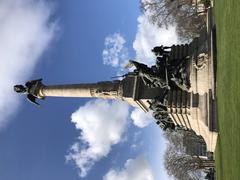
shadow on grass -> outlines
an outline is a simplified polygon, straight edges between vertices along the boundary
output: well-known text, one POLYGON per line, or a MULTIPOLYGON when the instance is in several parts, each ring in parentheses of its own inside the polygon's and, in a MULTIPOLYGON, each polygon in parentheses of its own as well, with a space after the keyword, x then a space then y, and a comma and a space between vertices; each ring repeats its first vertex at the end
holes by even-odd
POLYGON ((215 161, 216 169, 217 173, 216 171, 217 178, 215 179, 220 180, 223 178, 223 168, 222 164, 223 156, 222 152, 221 139, 221 138, 219 134, 217 142, 217 147, 215 153, 215 161))

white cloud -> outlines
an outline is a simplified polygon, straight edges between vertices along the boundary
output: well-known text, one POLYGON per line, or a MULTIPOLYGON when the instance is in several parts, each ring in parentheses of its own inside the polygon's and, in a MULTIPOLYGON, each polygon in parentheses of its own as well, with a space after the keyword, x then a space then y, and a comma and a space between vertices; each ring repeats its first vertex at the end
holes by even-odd
POLYGON ((139 108, 135 108, 131 113, 131 118, 133 121, 134 125, 138 127, 143 128, 147 126, 151 123, 155 121, 154 120, 151 113, 150 112, 146 113, 141 109, 139 108))
MULTIPOLYGON (((149 22, 147 15, 143 14, 143 15, 139 16, 137 20, 138 20, 138 24, 137 31, 135 39, 133 43, 133 48, 136 53, 135 60, 146 64, 151 65, 155 64, 155 57, 151 50, 153 47, 162 45, 166 46, 170 46, 178 42, 177 33, 176 35, 175 27, 169 25, 168 29, 164 28, 160 28, 153 24, 149 22)), ((126 40, 119 33, 115 33, 110 35, 105 38, 105 48, 103 51, 103 63, 106 65, 110 65, 118 69, 117 75, 121 75, 127 72, 127 71, 124 67, 127 63, 130 58, 129 58, 128 54, 128 50, 125 46, 126 40)))
POLYGON ((118 67, 123 60, 124 62, 127 58, 128 60, 128 51, 126 47, 124 47, 125 42, 126 42, 122 35, 118 33, 113 33, 115 34, 110 35, 105 38, 105 49, 104 49, 102 54, 103 56, 103 63, 107 65, 110 65, 114 67, 118 67))
POLYGON ((48 46, 53 37, 57 27, 55 22, 51 23, 49 19, 52 13, 52 9, 44 1, 22 0, 1 0, 0 3, 0 64, 0 80, 1 84, 0 93, 0 128, 5 125, 8 118, 16 109, 19 103, 18 98, 13 91, 13 85, 26 80, 32 72, 35 66, 43 52, 48 46))
POLYGON ((167 29, 162 28, 158 28, 157 26, 150 23, 146 15, 142 15, 138 17, 138 28, 137 32, 136 37, 133 43, 133 47, 136 52, 136 60, 140 62, 147 63, 145 64, 151 65, 155 63, 154 60, 155 59, 154 55, 151 51, 152 48, 156 46, 163 45, 168 46, 166 45, 171 45, 175 43, 177 43, 177 35, 175 31, 175 27, 170 27, 167 29))
POLYGON ((135 159, 131 159, 127 160, 122 170, 116 170, 112 169, 102 178, 105 180, 154 180, 154 177, 151 168, 148 163, 146 159, 142 156, 140 156, 135 159))
POLYGON ((88 172, 92 167, 94 163, 102 158, 107 156, 111 149, 111 146, 120 142, 125 129, 127 123, 128 111, 128 105, 122 102, 114 101, 94 100, 96 101, 90 101, 76 111, 72 115, 72 121, 75 125, 77 129, 81 130, 79 138, 85 144, 80 144, 80 142, 76 142, 71 148, 69 153, 66 157, 66 161, 72 160, 76 165, 79 169, 79 175, 82 177, 86 176, 88 172))

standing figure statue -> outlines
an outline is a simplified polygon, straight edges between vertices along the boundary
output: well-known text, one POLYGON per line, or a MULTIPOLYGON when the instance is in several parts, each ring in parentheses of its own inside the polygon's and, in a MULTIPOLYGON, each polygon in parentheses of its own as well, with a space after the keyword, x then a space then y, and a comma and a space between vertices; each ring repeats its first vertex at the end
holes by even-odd
POLYGON ((157 74, 162 77, 165 76, 166 82, 167 85, 168 83, 171 87, 173 85, 185 91, 188 91, 190 87, 190 81, 188 73, 186 69, 187 69, 187 63, 186 63, 189 59, 190 58, 189 56, 183 57, 179 59, 172 59, 172 57, 170 55, 172 48, 172 47, 157 46, 152 49, 152 51, 156 57, 156 64, 157 74), (170 49, 170 51, 166 51, 166 49, 170 49))
POLYGON ((165 97, 163 95, 163 97, 159 99, 157 98, 153 99, 149 102, 150 104, 150 108, 153 112, 153 116, 157 121, 156 123, 164 130, 170 129, 173 130, 175 129, 175 125, 170 117, 168 112, 167 107, 163 102, 165 97))
POLYGON ((159 87, 164 88, 168 87, 168 84, 166 83, 166 79, 158 74, 155 69, 156 69, 156 66, 154 66, 151 68, 150 69, 147 65, 131 60, 129 60, 129 63, 124 67, 129 68, 130 68, 134 66, 136 69, 134 71, 135 74, 142 78, 143 81, 145 85, 146 85, 153 88, 155 87, 159 87))
MULTIPOLYGON (((14 91, 18 93, 25 94, 27 94, 27 100, 32 103, 39 106, 39 103, 36 102, 36 98, 37 99, 41 98, 36 95, 37 94, 37 90, 39 90, 39 87, 42 86, 42 82, 41 84, 42 79, 38 79, 36 80, 29 81, 24 85, 26 86, 20 85, 15 85, 14 87, 14 91)), ((41 99, 43 99, 42 97, 41 99)))
POLYGON ((188 66, 187 63, 189 59, 189 57, 184 57, 184 58, 180 60, 179 59, 177 63, 172 63, 169 65, 170 79, 172 81, 181 89, 185 91, 188 91, 191 85, 190 86, 190 82, 189 75, 187 69, 188 66))
POLYGON ((171 51, 171 47, 163 46, 157 46, 153 48, 152 51, 155 55, 157 57, 165 55, 169 55, 171 51), (168 49, 170 49, 170 51, 165 51, 168 49))

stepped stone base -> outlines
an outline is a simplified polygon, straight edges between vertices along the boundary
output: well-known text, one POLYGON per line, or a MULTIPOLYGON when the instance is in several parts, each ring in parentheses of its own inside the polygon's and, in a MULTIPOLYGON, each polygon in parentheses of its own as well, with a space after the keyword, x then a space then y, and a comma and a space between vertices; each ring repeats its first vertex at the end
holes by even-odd
MULTIPOLYGON (((212 24, 213 24, 211 14, 208 17, 208 27, 207 31, 203 31, 200 36, 192 41, 189 46, 187 45, 181 47, 174 51, 172 56, 175 57, 185 55, 187 51, 192 55, 189 66, 189 73, 190 77, 191 87, 188 93, 181 91, 171 91, 168 95, 168 109, 169 113, 175 124, 186 127, 186 129, 190 129, 195 130, 196 134, 201 135, 204 139, 206 143, 208 152, 214 152, 216 146, 218 133, 217 134, 218 129, 217 124, 216 97, 215 93, 216 85, 216 57, 214 52, 216 52, 215 35, 215 29, 212 24), (182 51, 182 53, 178 51, 182 51)), ((211 9, 209 12, 211 13, 211 9)))
MULTIPOLYGON (((214 152, 216 146, 218 133, 217 121, 216 102, 216 97, 215 93, 216 85, 216 59, 215 54, 216 50, 215 37, 215 31, 214 27, 210 27, 212 22, 209 15, 208 21, 208 25, 207 30, 203 30, 200 35, 200 37, 196 38, 189 44, 180 45, 172 46, 170 55, 169 59, 173 61, 177 59, 181 59, 188 56, 187 63, 187 71, 189 75, 190 79, 191 87, 188 92, 180 90, 170 90, 168 94, 168 103, 167 105, 169 114, 175 125, 178 125, 187 129, 191 129, 195 131, 197 135, 202 136, 206 143, 207 147, 207 151, 214 152)), ((145 111, 149 111, 149 105, 148 101, 152 98, 135 98, 135 105, 141 108, 145 111)), ((139 89, 137 93, 140 94, 141 89, 139 89)))

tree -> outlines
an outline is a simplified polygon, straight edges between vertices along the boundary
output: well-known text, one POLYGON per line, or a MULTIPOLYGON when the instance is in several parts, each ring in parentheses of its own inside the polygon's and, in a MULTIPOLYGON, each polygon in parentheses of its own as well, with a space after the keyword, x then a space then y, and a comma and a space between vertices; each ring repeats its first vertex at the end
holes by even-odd
POLYGON ((169 7, 172 5, 173 5, 170 1, 160 0, 141 0, 140 3, 140 7, 143 12, 144 13, 148 16, 150 21, 153 23, 158 25, 159 27, 171 25, 174 23, 174 19, 172 17, 168 7, 169 7))
POLYGON ((176 25, 176 29, 179 36, 181 40, 188 40, 197 36, 201 30, 205 27, 205 20, 203 16, 199 16, 198 8, 192 4, 192 0, 140 0, 140 7, 141 9, 153 24, 155 24, 160 27, 166 27, 166 28, 170 25, 176 25))
POLYGON ((186 145, 194 146, 195 142, 201 143, 205 143, 204 140, 193 131, 189 130, 190 131, 182 130, 173 131, 167 130, 164 134, 167 139, 169 142, 164 157, 164 164, 168 174, 178 180, 195 180, 204 178, 205 175, 204 170, 206 169, 213 168, 214 166, 214 160, 210 160, 208 159, 199 157, 198 154, 192 155, 194 154, 187 154, 186 148, 187 149, 186 145), (187 143, 192 143, 190 144, 185 144, 187 143))
POLYGON ((167 139, 168 143, 168 147, 170 146, 175 148, 175 150, 181 152, 185 152, 185 148, 183 144, 183 142, 184 134, 185 130, 166 130, 164 133, 164 137, 167 139))
MULTIPOLYGON (((175 130, 168 130, 164 132, 164 137, 168 140, 169 144, 169 145, 174 146, 176 150, 183 152, 186 152, 187 146, 194 146, 197 144, 201 144, 206 145, 205 141, 204 140, 201 136, 199 136, 192 130, 177 129, 175 130)), ((198 154, 191 154, 194 155, 200 155, 198 154)))
POLYGON ((176 149, 172 146, 168 146, 167 150, 164 157, 164 165, 169 175, 174 177, 175 179, 182 180, 197 180, 203 178, 205 175, 203 170, 206 169, 213 168, 214 166, 214 160, 210 160, 201 158, 197 156, 191 156, 182 152, 176 151, 176 149))

